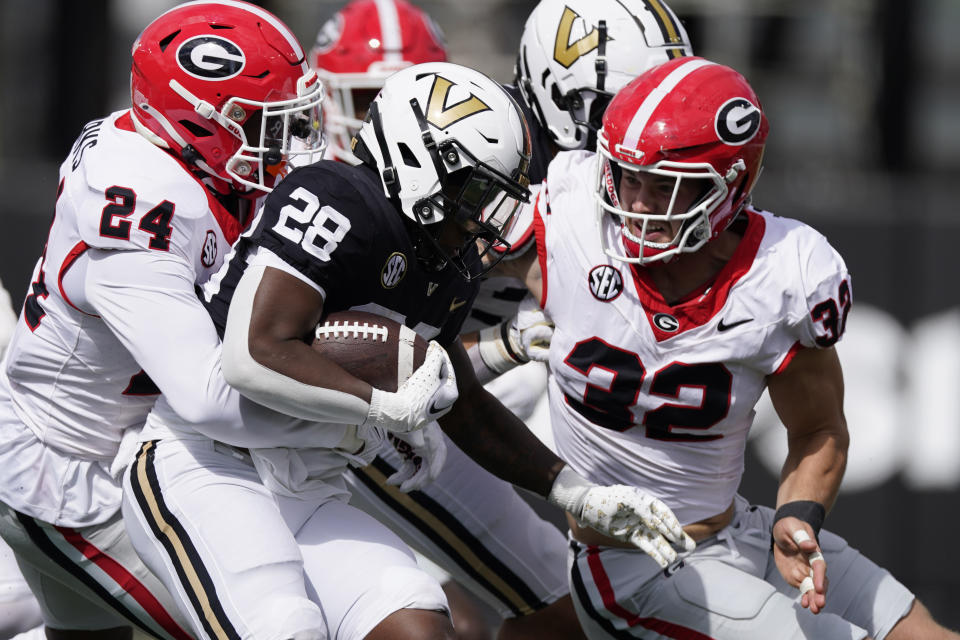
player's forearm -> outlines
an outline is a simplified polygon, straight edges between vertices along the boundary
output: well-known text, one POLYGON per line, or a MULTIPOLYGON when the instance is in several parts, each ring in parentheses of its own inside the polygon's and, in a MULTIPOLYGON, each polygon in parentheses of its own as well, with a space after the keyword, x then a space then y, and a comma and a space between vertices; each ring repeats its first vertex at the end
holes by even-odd
POLYGON ((193 290, 193 274, 188 265, 174 256, 157 257, 147 253, 93 250, 85 271, 86 280, 82 292, 84 304, 94 310, 163 394, 166 402, 182 421, 189 423, 213 422, 221 420, 230 391, 220 375, 220 341, 212 322, 193 290))
POLYGON ((781 472, 781 481, 777 497, 777 506, 800 500, 808 500, 820 503, 829 511, 837 497, 846 466, 849 437, 845 426, 837 425, 808 433, 788 440, 788 454, 781 472))
POLYGON ((465 396, 462 392, 453 410, 439 422, 444 430, 459 447, 479 464, 501 479, 545 497, 550 491, 557 474, 564 465, 563 461, 546 447, 527 429, 526 425, 478 384, 465 396))
MULTIPOLYGON (((257 330, 258 336, 251 340, 251 327, 256 321, 254 306, 263 269, 251 266, 241 279, 232 300, 223 341, 223 372, 226 380, 248 398, 281 413, 308 420, 352 424, 360 424, 367 418, 371 389, 369 385, 351 376, 292 335, 278 334, 262 327, 257 330)), ((260 317, 270 317, 269 313, 260 312, 260 317)))
POLYGON ((842 371, 835 349, 801 349, 786 370, 769 378, 768 385, 771 400, 787 431, 788 453, 781 475, 781 484, 778 494, 778 505, 800 500, 816 501, 828 510, 835 501, 845 469, 849 437, 843 411, 843 382, 842 371))

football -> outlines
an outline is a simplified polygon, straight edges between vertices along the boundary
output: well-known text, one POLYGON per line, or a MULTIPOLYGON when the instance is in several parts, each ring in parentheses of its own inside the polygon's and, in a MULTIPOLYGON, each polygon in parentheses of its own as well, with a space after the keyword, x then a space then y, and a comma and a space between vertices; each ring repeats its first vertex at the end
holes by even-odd
POLYGON ((428 343, 411 329, 391 319, 368 312, 356 311, 331 312, 316 328, 313 347, 354 376, 382 390, 394 392, 424 361, 428 343))

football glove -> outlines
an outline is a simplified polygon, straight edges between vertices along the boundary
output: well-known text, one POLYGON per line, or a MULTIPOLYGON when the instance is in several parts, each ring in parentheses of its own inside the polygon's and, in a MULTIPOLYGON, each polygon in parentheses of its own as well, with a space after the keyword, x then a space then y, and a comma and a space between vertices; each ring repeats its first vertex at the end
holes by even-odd
POLYGON ((479 353, 484 364, 495 374, 501 374, 519 365, 533 360, 547 362, 550 342, 554 331, 554 326, 541 309, 535 298, 529 293, 521 302, 516 315, 500 324, 481 330, 479 336, 479 353))
POLYGON ((521 302, 516 315, 513 319, 510 333, 512 342, 514 338, 514 328, 519 339, 523 352, 530 361, 547 362, 549 355, 549 349, 554 331, 554 324, 546 315, 532 295, 528 294, 521 302))
POLYGON ((437 478, 444 465, 447 451, 442 430, 436 422, 430 422, 421 429, 404 434, 393 433, 389 434, 390 442, 403 459, 403 463, 397 471, 387 478, 387 484, 399 487, 400 491, 405 493, 422 488, 437 478))
POLYGON ((579 522, 615 539, 633 544, 641 549, 657 562, 664 569, 677 559, 677 549, 688 553, 695 548, 695 543, 683 530, 677 518, 663 502, 637 488, 624 485, 599 486, 582 477, 567 466, 558 474, 547 500, 570 512, 579 522))
POLYGON ((435 341, 430 341, 423 364, 393 393, 374 388, 372 393, 367 417, 363 425, 383 429, 388 432, 405 433, 421 428, 428 422, 437 420, 450 410, 458 397, 456 377, 448 353, 435 341))

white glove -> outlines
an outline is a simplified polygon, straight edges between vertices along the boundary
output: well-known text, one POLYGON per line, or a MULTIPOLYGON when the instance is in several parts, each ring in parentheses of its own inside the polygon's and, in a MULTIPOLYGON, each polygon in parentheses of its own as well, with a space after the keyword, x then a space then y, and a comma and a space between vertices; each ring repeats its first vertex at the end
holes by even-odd
POLYGON ((599 486, 587 480, 567 466, 559 472, 547 500, 570 512, 579 522, 615 539, 631 543, 643 550, 664 569, 677 559, 677 547, 684 552, 692 551, 696 544, 683 530, 677 518, 663 502, 637 488, 623 485, 599 486))
POLYGON ((374 388, 372 394, 367 418, 362 426, 384 429, 389 432, 404 433, 421 428, 425 423, 439 419, 451 409, 458 396, 456 377, 448 353, 435 341, 430 341, 423 364, 393 393, 374 388))
POLYGON ((110 465, 109 472, 113 479, 120 482, 127 467, 132 464, 140 450, 139 436, 142 430, 142 425, 126 428, 122 434, 120 444, 113 460, 110 465))
POLYGON ((478 346, 480 358, 485 366, 495 374, 501 374, 519 365, 533 360, 544 362, 548 359, 550 342, 554 331, 554 326, 539 307, 535 298, 529 294, 522 301, 515 316, 495 326, 482 329, 479 334, 478 346))
POLYGON ((523 352, 530 361, 547 362, 549 355, 549 349, 554 331, 554 324, 545 314, 534 297, 529 294, 521 302, 516 315, 512 321, 510 335, 511 344, 514 342, 514 331, 516 331, 523 352))
POLYGON ((430 422, 421 429, 405 434, 389 433, 389 440, 404 460, 401 467, 386 480, 387 484, 398 487, 404 493, 421 489, 438 477, 445 463, 447 449, 441 428, 436 422, 430 422))

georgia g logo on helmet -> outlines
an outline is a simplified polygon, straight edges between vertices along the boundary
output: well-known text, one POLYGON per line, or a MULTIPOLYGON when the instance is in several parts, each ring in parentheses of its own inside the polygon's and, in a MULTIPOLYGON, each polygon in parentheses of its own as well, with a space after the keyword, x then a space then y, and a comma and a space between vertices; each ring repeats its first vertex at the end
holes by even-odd
POLYGON ((718 109, 715 120, 715 130, 720 140, 729 145, 738 146, 744 144, 754 137, 760 128, 762 118, 759 108, 744 98, 734 98, 727 101, 718 109))
POLYGON ((245 57, 243 51, 234 43, 224 38, 206 35, 191 38, 183 42, 177 50, 177 60, 179 64, 189 75, 206 80, 226 80, 237 76, 245 66, 245 57))

